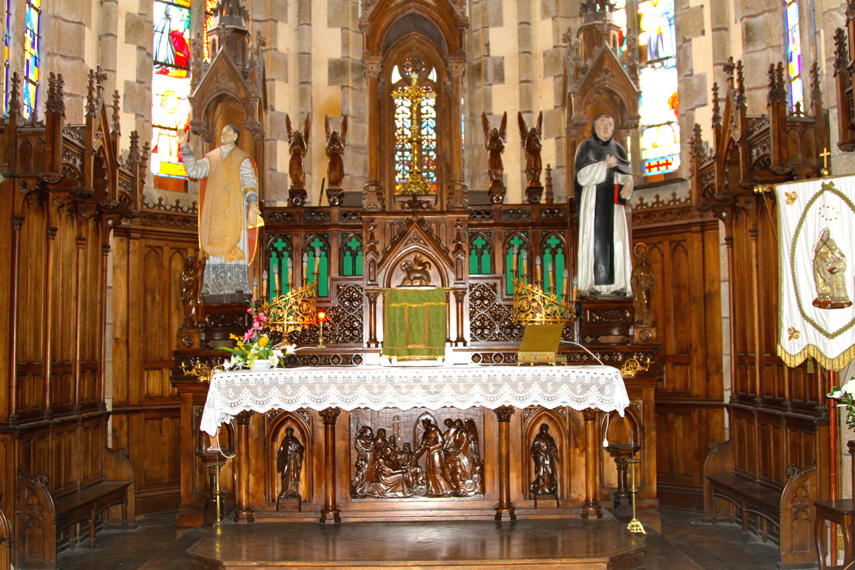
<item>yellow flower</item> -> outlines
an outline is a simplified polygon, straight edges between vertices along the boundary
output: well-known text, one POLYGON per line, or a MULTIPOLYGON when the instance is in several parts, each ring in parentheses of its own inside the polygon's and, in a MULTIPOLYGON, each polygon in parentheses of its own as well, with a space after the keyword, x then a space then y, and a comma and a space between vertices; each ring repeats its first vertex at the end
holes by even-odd
POLYGON ((244 343, 241 341, 243 340, 236 339, 237 341, 237 346, 242 349, 243 347, 244 349, 244 343))
POLYGON ((267 336, 262 336, 258 341, 258 343, 257 343, 259 347, 265 347, 268 343, 269 340, 267 336))
POLYGON ((241 340, 241 337, 238 336, 234 334, 230 334, 230 339, 235 340, 241 340))

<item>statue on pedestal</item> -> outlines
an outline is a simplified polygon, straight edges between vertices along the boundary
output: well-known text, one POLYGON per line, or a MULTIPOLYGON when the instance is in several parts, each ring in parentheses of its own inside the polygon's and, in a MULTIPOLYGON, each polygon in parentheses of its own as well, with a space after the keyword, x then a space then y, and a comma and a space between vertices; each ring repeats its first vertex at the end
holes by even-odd
POLYGON ((277 454, 277 470, 281 475, 281 483, 282 490, 278 498, 301 498, 300 493, 300 479, 303 460, 304 446, 293 436, 294 430, 291 426, 286 429, 286 435, 281 444, 277 454))
POLYGON ((311 125, 311 114, 307 114, 304 125, 302 130, 294 130, 290 120, 290 116, 286 114, 286 127, 288 136, 290 157, 289 166, 290 189, 305 189, 305 181, 303 161, 307 152, 311 125))
POLYGON ((533 442, 531 448, 531 455, 535 465, 535 478, 530 487, 530 492, 536 495, 545 495, 556 494, 558 490, 558 483, 556 470, 559 462, 557 447, 554 440, 548 433, 548 425, 544 423, 540 425, 540 430, 533 442))
POLYGON ((634 187, 634 179, 626 151, 613 137, 615 126, 614 118, 602 113, 595 118, 590 138, 582 142, 577 149, 575 160, 575 195, 579 216, 578 257, 578 289, 582 295, 613 294, 624 297, 631 293, 631 280, 632 262, 630 254, 629 232, 626 219, 625 208, 634 187))
POLYGON ((325 148, 327 157, 329 158, 328 173, 328 188, 341 188, 344 176, 343 153, 346 142, 347 130, 347 116, 345 115, 343 119, 339 130, 333 130, 330 124, 329 117, 325 117, 325 126, 327 139, 325 148))
POLYGON ((522 145, 525 151, 526 159, 526 170, 527 186, 532 187, 540 187, 541 183, 540 179, 542 168, 541 152, 542 146, 542 133, 543 113, 539 113, 536 125, 529 128, 521 112, 518 112, 518 120, 522 145))
POLYGON ((503 115, 499 128, 491 127, 486 113, 482 113, 482 124, 484 132, 485 144, 489 154, 489 167, 488 171, 491 182, 490 187, 504 187, 503 174, 503 161, 502 156, 507 138, 506 132, 507 124, 507 111, 503 115))
POLYGON ((254 257, 257 237, 257 228, 263 224, 258 207, 258 182, 255 164, 251 157, 236 145, 241 133, 236 125, 227 125, 222 128, 220 146, 197 161, 187 141, 188 132, 180 132, 184 166, 188 177, 199 180, 199 212, 198 227, 200 248, 208 259, 205 268, 201 294, 227 294, 251 291, 247 271, 254 257))

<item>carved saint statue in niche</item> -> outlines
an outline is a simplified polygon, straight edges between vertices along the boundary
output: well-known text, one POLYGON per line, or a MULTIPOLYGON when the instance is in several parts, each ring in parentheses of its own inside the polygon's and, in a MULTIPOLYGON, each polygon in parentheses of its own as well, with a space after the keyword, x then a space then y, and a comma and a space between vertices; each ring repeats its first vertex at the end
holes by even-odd
POLYGON ((635 324, 653 326, 653 315, 651 309, 651 299, 655 281, 655 276, 650 258, 648 246, 642 242, 634 246, 637 260, 631 274, 631 285, 634 297, 635 324))
POLYGON ((538 114, 537 124, 529 128, 521 112, 518 112, 518 120, 522 146, 525 152, 526 158, 526 169, 527 187, 537 187, 541 186, 540 178, 542 169, 541 148, 542 150, 542 127, 543 119, 542 112, 538 114))
POLYGON ((540 431, 532 443, 531 454, 535 464, 535 478, 529 487, 532 494, 539 495, 556 494, 558 490, 557 474, 556 472, 559 461, 557 447, 554 440, 548 433, 549 427, 546 423, 540 425, 540 431))
POLYGON ((291 426, 286 429, 286 435, 279 448, 277 455, 277 471, 281 474, 282 490, 278 498, 301 498, 300 493, 300 479, 303 460, 304 446, 293 436, 294 430, 291 426))
POLYGON ((847 294, 845 274, 847 266, 845 256, 830 235, 830 231, 827 227, 822 230, 814 248, 813 270, 817 293, 817 297, 813 302, 814 306, 823 309, 836 309, 850 307, 852 303, 847 294))
POLYGON ((503 115, 499 128, 491 127, 486 113, 482 113, 482 123, 485 139, 485 144, 489 154, 489 167, 488 171, 491 182, 490 187, 504 187, 503 176, 503 161, 502 156, 507 138, 506 132, 507 124, 507 111, 503 115))
POLYGON ((311 114, 307 114, 303 130, 293 130, 291 123, 290 118, 286 113, 286 128, 288 136, 290 158, 289 165, 290 189, 305 189, 305 179, 303 165, 303 161, 307 152, 311 125, 311 114))

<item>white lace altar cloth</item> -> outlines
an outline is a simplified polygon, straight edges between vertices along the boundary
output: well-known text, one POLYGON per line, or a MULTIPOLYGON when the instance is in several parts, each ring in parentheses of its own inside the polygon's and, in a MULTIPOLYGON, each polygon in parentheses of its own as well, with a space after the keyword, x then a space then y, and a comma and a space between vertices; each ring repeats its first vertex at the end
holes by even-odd
POLYGON ((200 426, 202 431, 214 436, 220 424, 228 421, 242 411, 264 412, 274 410, 323 409, 337 407, 347 411, 362 408, 377 410, 385 408, 407 409, 421 407, 431 409, 450 407, 461 409, 479 406, 493 409, 503 406, 522 408, 536 405, 551 408, 566 406, 579 410, 594 408, 607 412, 616 411, 622 416, 630 401, 619 369, 607 366, 592 365, 567 367, 483 367, 479 366, 417 367, 392 367, 366 366, 349 368, 313 367, 278 369, 260 372, 216 372, 211 380, 200 426))

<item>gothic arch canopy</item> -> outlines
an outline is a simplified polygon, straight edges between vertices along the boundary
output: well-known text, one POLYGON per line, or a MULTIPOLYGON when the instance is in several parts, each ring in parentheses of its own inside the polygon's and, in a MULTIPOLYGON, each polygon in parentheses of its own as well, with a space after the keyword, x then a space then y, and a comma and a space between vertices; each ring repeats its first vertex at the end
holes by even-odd
POLYGON ((380 0, 374 3, 366 2, 361 23, 364 35, 364 49, 367 54, 382 55, 390 45, 408 33, 415 32, 431 39, 447 55, 458 55, 464 53, 463 31, 469 25, 462 3, 440 0, 433 2, 422 0, 414 0, 403 2, 392 0, 380 0))

